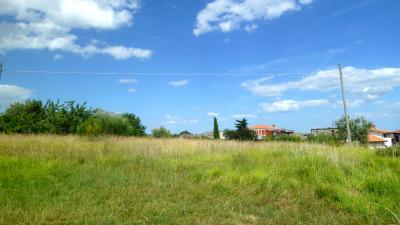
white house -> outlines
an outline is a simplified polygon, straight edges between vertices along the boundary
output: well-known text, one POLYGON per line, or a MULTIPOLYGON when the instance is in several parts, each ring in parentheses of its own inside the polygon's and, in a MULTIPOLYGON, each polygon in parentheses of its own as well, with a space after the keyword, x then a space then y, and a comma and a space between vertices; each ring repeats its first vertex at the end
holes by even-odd
POLYGON ((392 147, 393 143, 392 138, 389 136, 387 135, 391 133, 391 131, 385 130, 380 129, 374 126, 373 126, 368 136, 369 144, 372 148, 373 145, 375 149, 377 147, 379 146, 384 148, 387 147, 392 147))

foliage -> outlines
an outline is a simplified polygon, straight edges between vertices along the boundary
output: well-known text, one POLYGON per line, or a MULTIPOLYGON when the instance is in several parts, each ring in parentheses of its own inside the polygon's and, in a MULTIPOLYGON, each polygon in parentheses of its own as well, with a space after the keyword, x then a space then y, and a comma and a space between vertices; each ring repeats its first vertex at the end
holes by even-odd
POLYGON ((242 142, 198 140, 161 139, 118 137, 84 138, 77 136, 27 135, 0 135, 0 224, 189 224, 349 224, 398 224, 396 217, 400 216, 399 198, 400 194, 400 160, 377 156, 374 151, 358 147, 316 145, 308 143, 260 142, 242 142))
POLYGON ((397 144, 393 146, 388 148, 377 149, 376 151, 377 155, 391 157, 400 157, 400 144, 397 144))
POLYGON ((224 130, 224 135, 227 140, 239 140, 243 141, 254 140, 256 139, 254 132, 247 128, 248 124, 247 121, 245 118, 241 120, 236 120, 236 125, 235 123, 236 130, 230 130, 228 129, 224 130))
POLYGON ((128 123, 132 128, 131 134, 134 136, 143 136, 145 135, 145 131, 146 127, 141 124, 141 119, 134 114, 130 113, 125 113, 121 115, 123 116, 122 117, 126 119, 128 123))
POLYGON ((181 132, 180 131, 179 136, 182 135, 192 135, 192 133, 186 130, 181 132))
POLYGON ((220 135, 219 130, 217 119, 218 118, 214 117, 214 124, 213 135, 214 139, 220 139, 220 135))
POLYGON ((110 135, 133 136, 144 136, 145 132, 144 133, 145 127, 140 124, 140 119, 133 114, 121 114, 123 115, 109 113, 99 110, 98 110, 95 115, 87 120, 78 127, 78 133, 84 135, 110 135))
POLYGON ((94 111, 86 107, 86 104, 77 104, 73 101, 65 102, 65 104, 60 104, 59 101, 55 102, 49 100, 44 104, 39 100, 28 100, 23 103, 13 103, 0 117, 0 132, 9 133, 31 133, 36 134, 41 133, 64 134, 73 134, 77 132, 77 127, 82 123, 93 115, 94 111))
POLYGON ((0 132, 9 134, 14 133, 39 134, 43 133, 48 134, 60 134, 64 135, 69 134, 96 135, 102 134, 132 136, 145 136, 145 128, 141 123, 140 119, 133 114, 126 113, 121 115, 107 113, 100 110, 94 110, 87 108, 86 103, 82 104, 78 104, 73 101, 68 101, 63 104, 49 100, 44 104, 39 100, 28 100, 23 103, 13 103, 4 113, 0 115, 0 132))
MULTIPOLYGON (((356 117, 358 118, 350 119, 349 122, 350 126, 351 136, 353 142, 358 142, 361 144, 367 144, 368 142, 368 133, 369 133, 372 126, 372 123, 363 117, 356 117)), ((338 127, 339 131, 339 138, 342 140, 346 140, 347 135, 345 117, 343 117, 337 121, 336 122, 336 126, 338 127)))
POLYGON ((342 144, 343 142, 341 138, 337 135, 321 134, 317 134, 319 135, 309 135, 306 140, 311 143, 326 144, 333 146, 338 146, 342 144))
POLYGON ((300 136, 296 135, 289 135, 284 134, 280 135, 277 135, 265 136, 264 140, 267 141, 276 141, 291 142, 295 142, 297 143, 302 142, 302 138, 300 136))
POLYGON ((236 125, 235 123, 236 131, 236 139, 241 140, 255 140, 255 136, 254 132, 247 128, 248 123, 247 121, 244 117, 242 120, 236 120, 236 125))
POLYGON ((169 138, 173 137, 172 133, 166 128, 162 126, 160 128, 156 128, 152 129, 151 134, 153 137, 158 138, 169 138))
POLYGON ((225 139, 229 140, 233 140, 237 139, 237 134, 235 130, 233 130, 225 129, 223 132, 223 133, 225 137, 225 139))

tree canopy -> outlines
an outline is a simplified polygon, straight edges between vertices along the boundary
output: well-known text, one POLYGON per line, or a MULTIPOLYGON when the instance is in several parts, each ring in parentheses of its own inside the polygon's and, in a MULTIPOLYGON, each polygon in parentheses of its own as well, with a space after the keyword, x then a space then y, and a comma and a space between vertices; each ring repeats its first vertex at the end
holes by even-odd
POLYGON ((219 130, 217 119, 218 118, 214 117, 214 124, 213 135, 214 139, 220 139, 220 135, 219 130))
MULTIPOLYGON (((349 122, 352 140, 358 142, 362 144, 367 144, 368 142, 368 135, 371 129, 372 125, 372 123, 365 118, 363 117, 359 117, 351 119, 350 118, 349 122)), ((345 117, 343 117, 338 120, 335 123, 338 128, 339 132, 339 138, 342 140, 346 140, 347 133, 346 128, 346 124, 345 117)))

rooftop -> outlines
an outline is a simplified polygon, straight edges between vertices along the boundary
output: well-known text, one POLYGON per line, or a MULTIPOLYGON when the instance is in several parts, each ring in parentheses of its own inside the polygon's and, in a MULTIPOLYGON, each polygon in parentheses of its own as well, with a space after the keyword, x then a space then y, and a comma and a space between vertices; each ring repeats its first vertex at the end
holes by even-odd
POLYGON ((368 142, 372 143, 375 142, 385 142, 385 140, 381 138, 374 135, 368 134, 368 142))

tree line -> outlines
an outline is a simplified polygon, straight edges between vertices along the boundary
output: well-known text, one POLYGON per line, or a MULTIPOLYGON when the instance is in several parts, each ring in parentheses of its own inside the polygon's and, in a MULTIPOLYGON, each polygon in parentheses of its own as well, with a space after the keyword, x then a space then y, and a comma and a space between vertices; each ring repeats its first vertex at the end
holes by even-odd
MULTIPOLYGON (((127 113, 119 114, 107 112, 103 110, 89 108, 85 103, 79 104, 74 101, 67 101, 63 103, 56 101, 28 100, 22 103, 14 103, 0 114, 0 133, 13 134, 13 133, 30 134, 54 134, 65 135, 69 134, 90 135, 110 135, 133 136, 146 136, 145 131, 146 127, 142 125, 139 117, 131 113, 127 113)), ((227 140, 251 141, 257 140, 255 133, 249 129, 247 120, 244 118, 241 120, 236 120, 235 127, 237 129, 231 130, 227 129, 222 132, 227 140)), ((358 117, 350 120, 350 127, 352 139, 357 142, 363 144, 368 144, 368 135, 373 123, 362 117, 358 117)), ((337 145, 343 143, 346 139, 346 126, 344 116, 335 123, 339 131, 338 135, 311 135, 307 137, 307 141, 315 143, 325 143, 337 145)), ((178 134, 174 134, 164 127, 152 129, 151 135, 157 138, 167 138, 178 137, 184 135, 191 135, 189 131, 184 131, 178 134)), ((304 140, 297 136, 278 135, 276 136, 267 137, 266 140, 299 142, 304 140)), ((213 135, 214 139, 220 139, 220 133, 217 118, 214 118, 214 124, 213 135)))
POLYGON ((106 112, 100 109, 93 109, 88 107, 85 103, 79 104, 74 101, 69 101, 62 103, 59 101, 53 101, 49 100, 45 102, 38 100, 28 100, 22 103, 15 103, 8 107, 4 112, 0 114, 0 132, 8 134, 18 133, 23 134, 54 134, 65 135, 69 134, 92 135, 100 135, 104 134, 109 135, 138 136, 145 136, 145 128, 141 123, 140 118, 135 115, 130 113, 118 114, 106 112))

